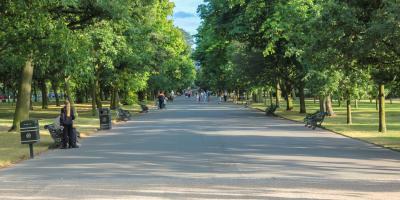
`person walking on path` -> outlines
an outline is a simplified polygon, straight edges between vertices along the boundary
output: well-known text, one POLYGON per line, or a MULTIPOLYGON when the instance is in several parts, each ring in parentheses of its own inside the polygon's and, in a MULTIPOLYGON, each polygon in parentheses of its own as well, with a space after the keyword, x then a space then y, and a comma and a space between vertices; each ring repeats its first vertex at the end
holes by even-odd
POLYGON ((159 109, 163 109, 165 107, 164 104, 165 96, 163 92, 164 91, 161 91, 158 96, 158 105, 159 109))
POLYGON ((172 103, 175 97, 175 92, 172 90, 170 94, 170 100, 172 103))
POLYGON ((227 102, 227 98, 228 94, 226 90, 224 92, 223 99, 224 97, 224 102, 227 102))
POLYGON ((78 148, 77 144, 76 143, 76 137, 75 133, 73 129, 73 121, 75 118, 74 111, 68 99, 66 99, 65 102, 65 106, 61 109, 60 118, 60 125, 63 126, 62 145, 61 149, 64 149, 68 147, 71 148, 78 148))

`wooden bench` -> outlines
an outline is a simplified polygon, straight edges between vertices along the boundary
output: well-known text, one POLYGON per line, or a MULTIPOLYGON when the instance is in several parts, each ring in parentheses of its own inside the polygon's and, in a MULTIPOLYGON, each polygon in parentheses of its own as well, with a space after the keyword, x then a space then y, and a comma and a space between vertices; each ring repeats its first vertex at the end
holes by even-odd
POLYGON ((327 113, 326 112, 322 112, 318 111, 312 114, 308 114, 304 119, 305 126, 313 129, 314 131, 316 128, 317 127, 321 127, 324 120, 327 115, 327 113))
POLYGON ((265 112, 267 116, 271 116, 275 115, 275 112, 278 107, 277 105, 270 105, 266 110, 265 112))
POLYGON ((121 109, 123 108, 118 108, 117 111, 118 120, 123 121, 127 121, 131 119, 131 115, 129 111, 127 110, 121 109))
MULTIPOLYGON (((63 131, 63 126, 57 126, 53 123, 54 124, 49 124, 44 126, 44 128, 48 130, 54 142, 55 143, 51 145, 51 148, 57 148, 61 147, 62 143, 63 131)), ((80 138, 80 132, 75 129, 77 128, 73 128, 74 134, 77 138, 80 138)))

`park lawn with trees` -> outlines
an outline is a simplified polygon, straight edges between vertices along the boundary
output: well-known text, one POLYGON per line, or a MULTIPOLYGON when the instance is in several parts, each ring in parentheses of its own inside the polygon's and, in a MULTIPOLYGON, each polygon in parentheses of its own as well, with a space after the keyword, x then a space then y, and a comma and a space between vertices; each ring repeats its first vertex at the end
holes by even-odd
MULTIPOLYGON (((58 1, 39 0, 35 1, 22 1, 4 0, 0 6, 0 95, 10 97, 7 101, 15 103, 15 107, 1 101, 0 128, 1 140, 0 149, 7 150, 2 157, 13 157, 6 162, 13 162, 21 158, 20 150, 10 153, 16 149, 20 149, 18 133, 20 122, 32 118, 39 118, 42 126, 57 116, 66 96, 70 100, 77 117, 76 124, 83 133, 90 132, 98 127, 98 108, 108 108, 114 110, 122 106, 127 109, 152 101, 159 91, 179 91, 192 85, 196 74, 194 62, 191 58, 191 50, 192 39, 188 33, 173 25, 172 17, 174 4, 168 0, 137 0, 91 1, 86 0, 58 1)), ((38 151, 44 150, 49 141, 44 130, 43 135, 38 151)))
POLYGON ((221 93, 227 90, 234 98, 243 97, 259 103, 262 96, 269 96, 271 104, 280 106, 279 113, 286 117, 301 120, 306 113, 318 111, 328 113, 329 117, 326 125, 336 131, 348 132, 358 136, 360 132, 365 132, 369 138, 379 144, 399 146, 397 139, 400 134, 396 120, 400 118, 399 107, 384 102, 400 97, 400 44, 400 3, 396 0, 278 0, 274 1, 254 0, 242 1, 208 0, 198 10, 200 16, 203 20, 196 36, 197 47, 193 57, 198 61, 201 67, 198 71, 197 83, 200 87, 221 93), (362 110, 360 100, 376 100, 377 104, 362 110), (306 98, 318 99, 319 104, 307 104, 306 98), (332 101, 338 101, 344 108, 336 107, 332 101), (298 96, 298 105, 293 101, 298 96))
MULTIPOLYGON (((382 134, 377 131, 379 125, 377 121, 378 119, 378 115, 375 102, 371 102, 368 100, 358 102, 358 108, 353 110, 353 123, 350 125, 346 123, 347 118, 346 113, 346 107, 338 105, 337 101, 332 102, 334 107, 336 116, 334 117, 327 117, 322 124, 323 128, 345 136, 358 139, 398 151, 400 151, 400 120, 396 117, 400 115, 400 100, 395 100, 391 103, 387 103, 387 120, 388 129, 387 133, 382 134)), ((303 122, 305 114, 294 111, 288 111, 282 107, 276 110, 276 116, 299 122, 303 122)), ((305 102, 310 114, 319 110, 319 102, 308 99, 305 102)), ((255 103, 250 106, 264 112, 267 106, 263 103, 255 103)), ((294 100, 294 110, 298 110, 300 105, 298 100, 294 100)))
MULTIPOLYGON (((9 103, 0 103, 0 167, 6 167, 21 160, 29 158, 29 147, 20 143, 20 134, 17 132, 8 132, 9 127, 12 125, 12 116, 16 106, 9 103)), ((56 102, 50 102, 47 109, 41 109, 41 102, 33 104, 33 111, 31 111, 31 118, 37 119, 39 120, 41 140, 40 143, 35 144, 34 147, 35 154, 38 154, 47 151, 53 142, 53 141, 49 134, 48 130, 44 130, 44 125, 53 123, 54 119, 59 115, 61 108, 54 103, 56 102)), ((96 133, 99 127, 99 121, 98 116, 92 116, 91 103, 74 104, 79 113, 79 117, 76 120, 75 126, 80 133, 82 138, 89 136, 96 133)), ((128 110, 132 113, 137 113, 141 110, 139 105, 126 105, 122 108, 128 110)), ((115 111, 112 111, 113 120, 113 124, 122 123, 117 121, 115 111)), ((103 102, 103 106, 109 106, 108 102, 103 102)))

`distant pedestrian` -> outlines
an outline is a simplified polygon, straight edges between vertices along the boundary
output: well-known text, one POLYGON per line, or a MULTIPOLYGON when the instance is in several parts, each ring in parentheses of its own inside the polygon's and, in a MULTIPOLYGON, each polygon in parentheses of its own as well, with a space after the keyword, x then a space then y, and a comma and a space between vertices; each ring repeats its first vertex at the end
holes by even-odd
POLYGON ((73 129, 73 120, 75 119, 74 110, 71 105, 69 99, 65 100, 65 106, 61 109, 60 118, 60 125, 63 126, 62 144, 61 148, 64 149, 68 147, 71 148, 78 148, 76 141, 77 141, 75 133, 73 129))
POLYGON ((224 97, 224 102, 228 102, 227 101, 228 94, 226 90, 224 92, 223 99, 224 97))
POLYGON ((172 90, 170 94, 170 100, 172 103, 175 97, 175 92, 172 90))
POLYGON ((161 91, 158 96, 157 99, 158 97, 158 105, 159 109, 163 109, 165 106, 164 101, 165 103, 165 96, 163 92, 164 91, 161 91))

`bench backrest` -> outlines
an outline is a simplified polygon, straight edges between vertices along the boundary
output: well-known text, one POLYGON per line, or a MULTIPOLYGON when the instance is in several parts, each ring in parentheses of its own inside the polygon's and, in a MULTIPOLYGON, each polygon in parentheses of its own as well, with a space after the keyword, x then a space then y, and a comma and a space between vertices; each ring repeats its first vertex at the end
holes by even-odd
POLYGON ((326 112, 319 112, 317 115, 316 113, 315 120, 320 121, 324 120, 324 119, 327 114, 326 112))

